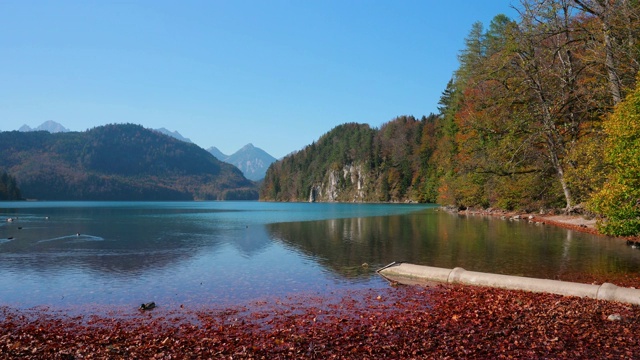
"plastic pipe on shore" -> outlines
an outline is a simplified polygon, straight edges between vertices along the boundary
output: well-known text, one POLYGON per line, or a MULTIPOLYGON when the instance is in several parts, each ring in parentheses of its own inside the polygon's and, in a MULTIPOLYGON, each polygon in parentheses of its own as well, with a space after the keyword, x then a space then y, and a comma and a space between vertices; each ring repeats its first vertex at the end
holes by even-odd
POLYGON ((387 279, 407 284, 414 284, 422 282, 441 282, 453 284, 457 283, 471 285, 483 286, 514 290, 551 293, 568 296, 586 297, 601 300, 615 301, 632 304, 640 305, 640 289, 619 287, 610 283, 604 283, 600 285, 594 285, 562 281, 515 276, 469 271, 459 267, 452 269, 424 266, 406 263, 392 263, 376 271, 387 279))

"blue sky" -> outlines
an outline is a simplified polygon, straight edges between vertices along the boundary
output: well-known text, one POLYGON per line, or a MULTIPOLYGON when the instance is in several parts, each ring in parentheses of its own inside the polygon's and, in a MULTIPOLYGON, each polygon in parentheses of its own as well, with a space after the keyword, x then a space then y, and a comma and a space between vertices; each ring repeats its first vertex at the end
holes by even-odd
POLYGON ((334 0, 88 1, 62 1, 0 0, 0 131, 16 130, 24 124, 35 127, 48 120, 56 121, 75 132, 110 123, 137 123, 149 128, 176 130, 203 148, 215 146, 228 155, 250 142, 278 158, 306 146, 336 126, 348 122, 368 123, 375 128, 399 115, 423 116, 437 111, 437 101, 458 64, 457 57, 474 22, 481 21, 486 27, 495 15, 501 13, 516 17, 509 0, 334 0))

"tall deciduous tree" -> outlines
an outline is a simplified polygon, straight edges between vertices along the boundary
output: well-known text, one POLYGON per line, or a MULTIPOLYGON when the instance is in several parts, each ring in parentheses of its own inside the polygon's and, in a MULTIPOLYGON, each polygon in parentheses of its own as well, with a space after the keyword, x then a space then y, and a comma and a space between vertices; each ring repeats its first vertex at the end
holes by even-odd
POLYGON ((574 203, 572 191, 566 179, 566 169, 568 165, 565 160, 579 137, 584 116, 577 108, 579 102, 577 85, 578 77, 584 69, 584 64, 579 64, 574 54, 579 51, 584 42, 569 30, 572 22, 568 0, 551 0, 532 3, 524 2, 517 48, 516 67, 526 84, 529 97, 530 111, 539 127, 539 133, 544 144, 543 148, 552 167, 555 171, 563 192, 566 204, 566 209, 570 209, 574 203))
POLYGON ((601 41, 604 54, 603 61, 606 70, 611 98, 614 104, 618 104, 623 99, 626 92, 633 88, 635 74, 640 70, 638 39, 640 35, 640 3, 635 0, 573 0, 580 10, 596 17, 600 25, 599 37, 601 41))

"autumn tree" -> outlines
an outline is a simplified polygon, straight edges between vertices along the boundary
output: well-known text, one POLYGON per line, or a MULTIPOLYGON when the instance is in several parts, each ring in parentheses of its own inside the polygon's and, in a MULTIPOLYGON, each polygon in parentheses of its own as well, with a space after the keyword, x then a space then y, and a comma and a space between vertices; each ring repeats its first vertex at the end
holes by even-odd
MULTIPOLYGON (((609 90, 613 104, 617 104, 623 99, 626 92, 632 89, 635 82, 635 75, 640 69, 638 39, 640 35, 640 2, 633 0, 573 0, 578 8, 586 13, 595 17, 599 25, 598 30, 593 32, 595 38, 599 39, 601 49, 604 56, 594 58, 594 61, 601 61, 605 66, 609 90)), ((596 50, 596 54, 601 52, 596 50)))
POLYGON ((599 224, 600 229, 604 234, 620 236, 640 235, 640 86, 637 86, 634 92, 630 93, 623 102, 617 105, 614 112, 604 123, 604 127, 607 137, 605 152, 605 157, 612 170, 606 183, 603 187, 593 198, 590 204, 592 209, 596 212, 603 215, 604 219, 599 224))
POLYGON ((522 19, 519 29, 515 66, 526 84, 528 111, 537 126, 541 144, 549 164, 555 172, 565 200, 565 208, 570 211, 575 203, 575 194, 567 178, 567 173, 572 164, 568 159, 589 126, 590 122, 597 121, 597 112, 591 107, 598 103, 591 100, 598 96, 598 88, 586 79, 590 76, 591 64, 583 62, 580 55, 584 54, 589 40, 583 33, 572 31, 577 20, 572 15, 573 8, 568 0, 548 0, 537 2, 523 2, 522 19))

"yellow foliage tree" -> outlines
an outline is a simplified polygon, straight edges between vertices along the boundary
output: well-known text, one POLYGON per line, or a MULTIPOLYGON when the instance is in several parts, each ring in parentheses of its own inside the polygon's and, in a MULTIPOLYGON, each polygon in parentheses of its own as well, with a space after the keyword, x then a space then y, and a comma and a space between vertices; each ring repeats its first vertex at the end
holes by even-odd
POLYGON ((599 223, 600 230, 605 234, 617 236, 630 236, 640 234, 640 84, 635 90, 626 97, 624 101, 618 104, 613 113, 604 121, 604 129, 607 136, 605 147, 605 159, 610 166, 611 172, 602 189, 594 195, 590 202, 591 209, 605 218, 599 223))

